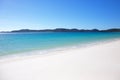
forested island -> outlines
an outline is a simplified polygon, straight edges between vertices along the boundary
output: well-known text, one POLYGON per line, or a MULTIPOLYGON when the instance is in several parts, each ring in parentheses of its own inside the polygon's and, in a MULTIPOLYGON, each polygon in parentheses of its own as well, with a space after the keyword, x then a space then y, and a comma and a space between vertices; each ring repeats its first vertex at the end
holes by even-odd
POLYGON ((10 31, 0 31, 3 32, 7 32, 11 33, 18 32, 120 32, 120 28, 115 28, 103 30, 95 29, 74 29, 76 28, 72 29, 61 28, 58 28, 54 29, 47 29, 39 30, 25 29, 16 30, 10 31))

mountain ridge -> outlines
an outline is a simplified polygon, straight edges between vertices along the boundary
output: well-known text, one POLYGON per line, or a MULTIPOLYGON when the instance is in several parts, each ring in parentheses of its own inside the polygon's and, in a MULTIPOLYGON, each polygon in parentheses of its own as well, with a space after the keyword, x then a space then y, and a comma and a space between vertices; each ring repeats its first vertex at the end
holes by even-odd
POLYGON ((120 32, 120 28, 114 28, 101 30, 97 29, 80 29, 72 28, 74 29, 61 28, 58 28, 54 29, 43 29, 39 30, 27 29, 14 30, 10 31, 0 31, 3 32, 7 32, 11 33, 18 32, 120 32))

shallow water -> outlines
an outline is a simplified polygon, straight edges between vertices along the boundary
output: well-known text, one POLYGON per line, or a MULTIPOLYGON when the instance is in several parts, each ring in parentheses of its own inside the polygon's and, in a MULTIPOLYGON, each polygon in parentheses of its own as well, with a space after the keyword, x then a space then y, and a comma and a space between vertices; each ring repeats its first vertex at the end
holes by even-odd
POLYGON ((38 33, 0 33, 0 56, 14 54, 18 54, 22 52, 25 52, 39 50, 47 50, 57 48, 72 46, 76 45, 80 45, 92 43, 100 41, 104 41, 107 40, 120 38, 120 32, 43 32, 45 33, 40 32, 38 33))

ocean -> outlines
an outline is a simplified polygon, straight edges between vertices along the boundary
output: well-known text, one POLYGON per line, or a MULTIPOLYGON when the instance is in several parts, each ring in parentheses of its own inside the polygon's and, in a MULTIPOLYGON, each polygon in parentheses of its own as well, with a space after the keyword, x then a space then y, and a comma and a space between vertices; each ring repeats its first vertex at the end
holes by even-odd
POLYGON ((31 33, 33 32, 26 33, 28 32, 24 33, 0 33, 0 56, 11 55, 16 54, 20 54, 26 52, 34 51, 39 50, 44 51, 42 50, 47 50, 59 48, 66 47, 82 45, 84 45, 92 43, 101 42, 103 41, 116 39, 120 38, 120 32, 37 32, 39 33, 35 32, 31 33))

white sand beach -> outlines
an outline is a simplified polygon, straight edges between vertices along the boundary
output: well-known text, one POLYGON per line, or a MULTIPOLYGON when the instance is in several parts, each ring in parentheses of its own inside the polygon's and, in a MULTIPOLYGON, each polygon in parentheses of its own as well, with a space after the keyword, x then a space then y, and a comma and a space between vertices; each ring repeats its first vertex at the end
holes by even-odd
POLYGON ((120 40, 110 42, 96 45, 90 46, 92 47, 87 47, 79 49, 79 48, 64 50, 62 51, 50 52, 48 53, 52 55, 34 55, 18 58, 20 59, 9 59, 2 62, 0 62, 0 80, 120 80, 120 40))

